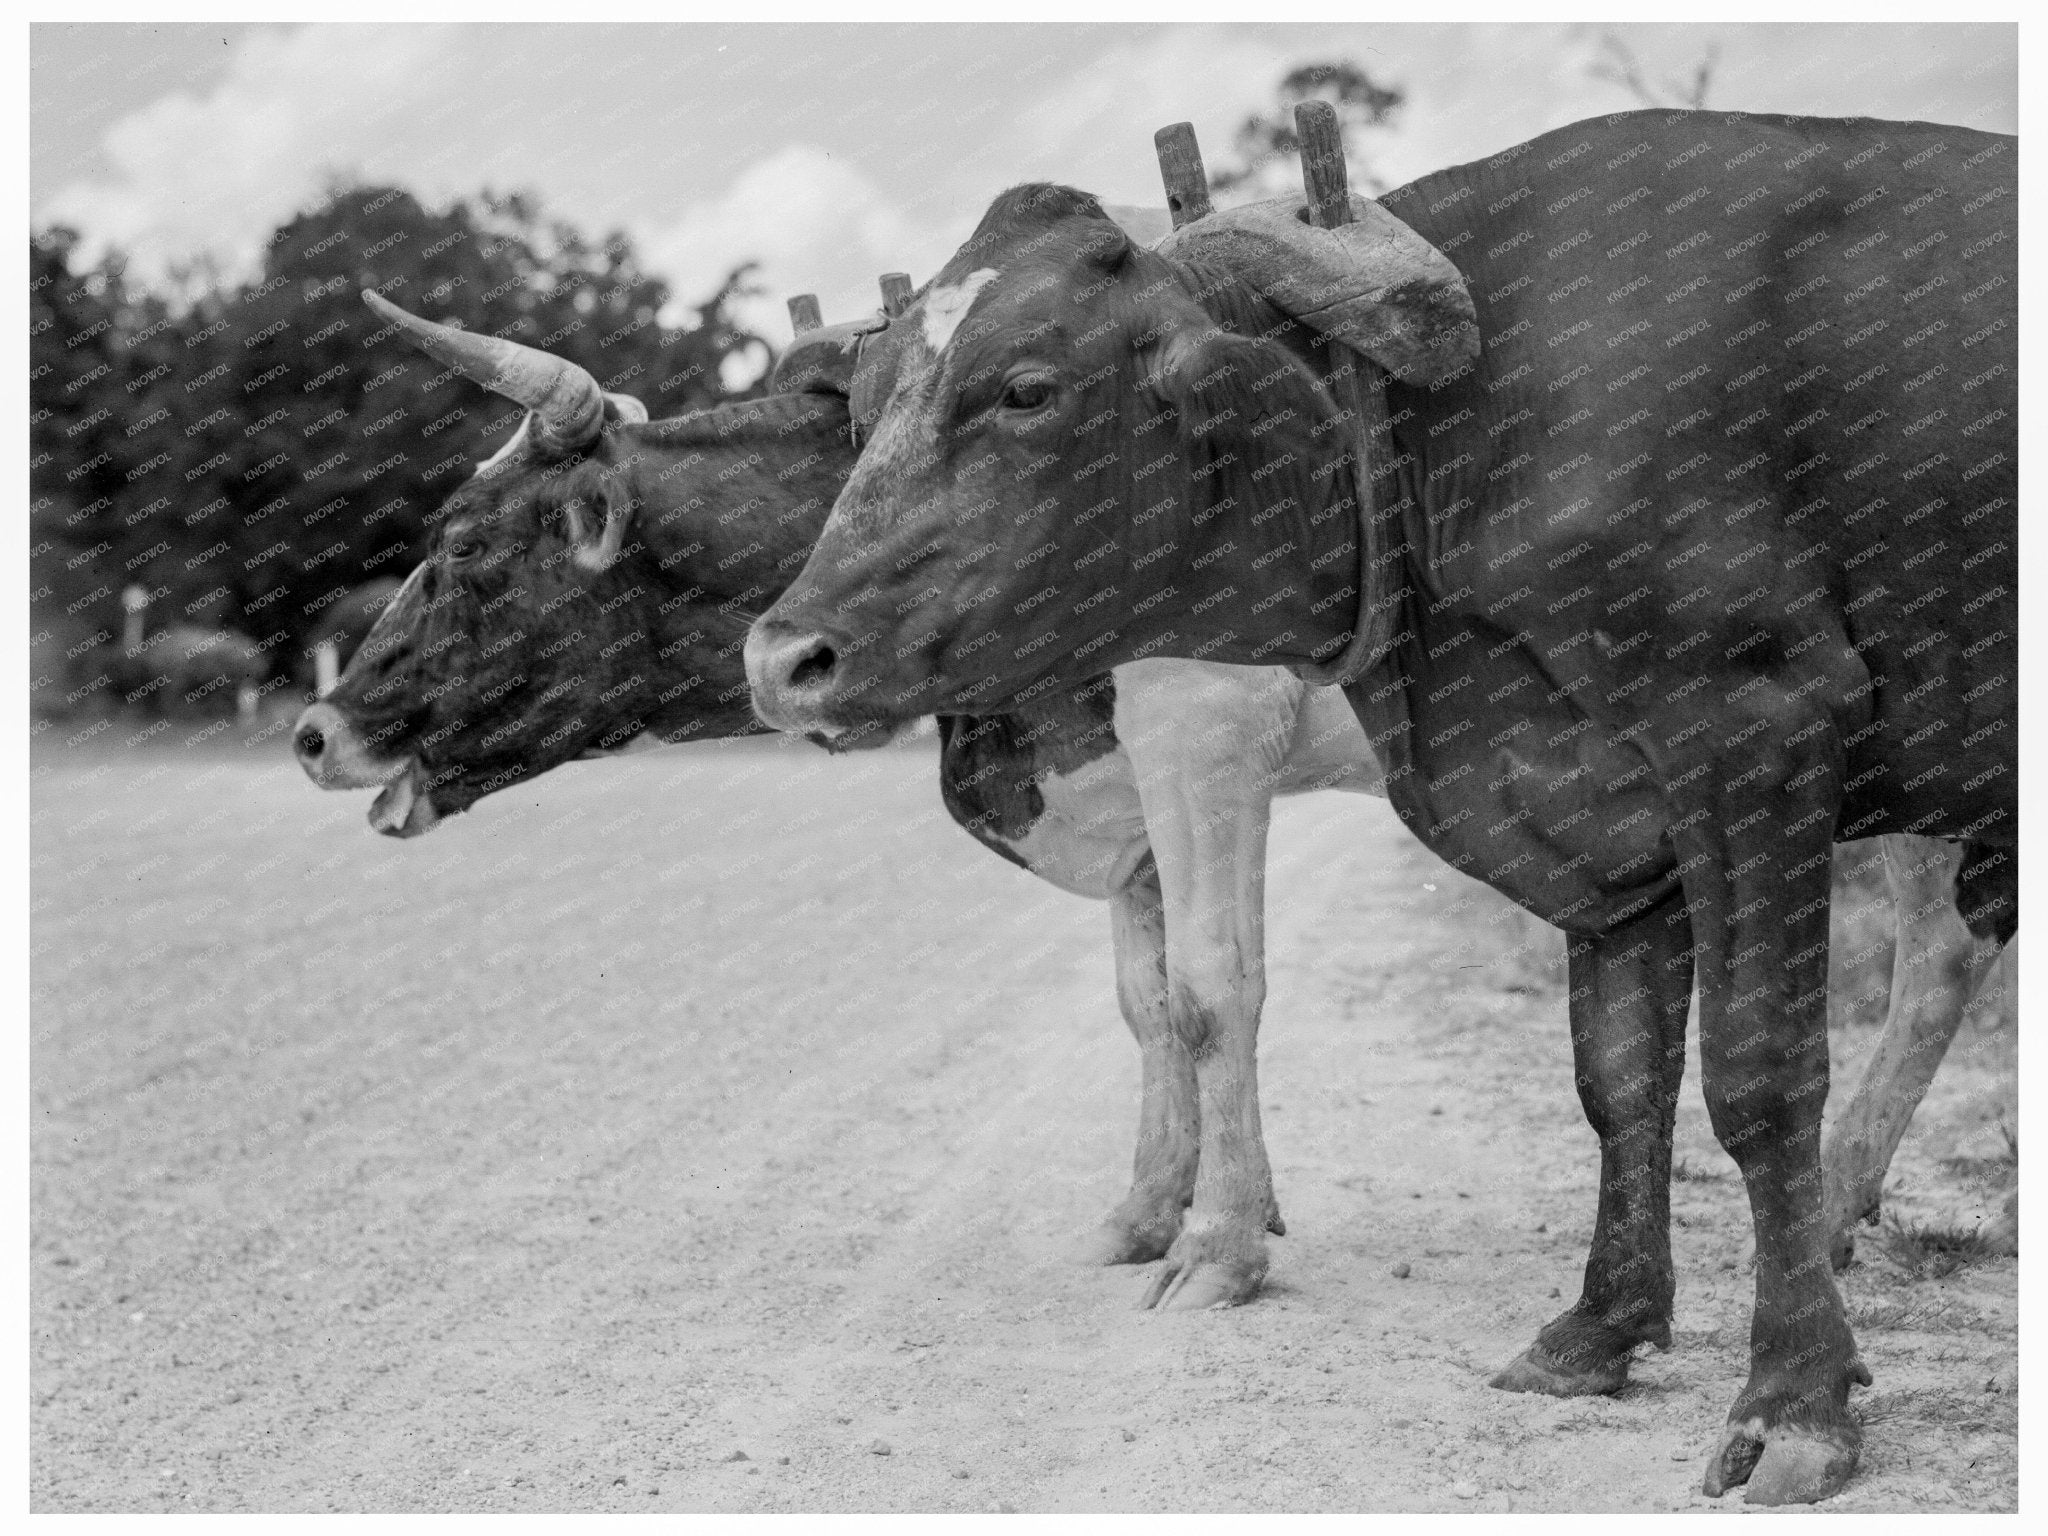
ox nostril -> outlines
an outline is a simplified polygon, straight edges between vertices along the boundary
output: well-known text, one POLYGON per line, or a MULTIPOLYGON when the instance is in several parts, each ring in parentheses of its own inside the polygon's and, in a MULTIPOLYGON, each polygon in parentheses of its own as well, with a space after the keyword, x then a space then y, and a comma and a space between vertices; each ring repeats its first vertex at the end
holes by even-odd
POLYGON ((295 749, 302 760, 317 760, 323 754, 326 744, 324 734, 317 726, 308 725, 301 728, 295 735, 295 749))
POLYGON ((808 651, 788 672, 788 682, 791 687, 803 689, 821 685, 828 681, 836 664, 836 654, 831 646, 821 640, 814 642, 808 651))

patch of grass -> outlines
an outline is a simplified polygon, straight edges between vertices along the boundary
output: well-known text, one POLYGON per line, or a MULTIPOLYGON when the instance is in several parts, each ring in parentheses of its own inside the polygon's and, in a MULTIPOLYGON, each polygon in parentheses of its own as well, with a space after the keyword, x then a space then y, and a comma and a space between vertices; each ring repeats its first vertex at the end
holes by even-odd
POLYGON ((1918 1278, 1940 1278, 1970 1264, 1996 1256, 1976 1228, 1909 1223, 1888 1215, 1881 1224, 1876 1241, 1885 1255, 1918 1278))
POLYGON ((2016 1405, 2009 1399, 1994 1397, 1988 1405, 1982 1392, 1945 1386, 1891 1390, 1873 1389, 1858 1399, 1857 1412, 1866 1426, 1887 1421, 1921 1422, 1944 1433, 2014 1433, 2017 1423, 2016 1405))
POLYGON ((1857 1331, 1943 1332, 1950 1333, 1970 1331, 1971 1323, 1949 1299, 1913 1299, 1900 1301, 1864 1302, 1850 1305, 1846 1310, 1852 1328, 1857 1331))
POLYGON ((1938 1165, 1945 1171, 1963 1178, 1983 1180, 2009 1177, 2018 1160, 2013 1155, 2000 1155, 1987 1157, 1960 1155, 1941 1158, 1938 1165))

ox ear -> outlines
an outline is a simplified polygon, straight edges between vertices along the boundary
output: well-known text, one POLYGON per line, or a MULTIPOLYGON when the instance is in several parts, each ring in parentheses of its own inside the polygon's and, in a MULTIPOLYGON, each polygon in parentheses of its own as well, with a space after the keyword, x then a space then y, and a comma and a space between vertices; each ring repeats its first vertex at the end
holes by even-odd
POLYGON ((798 336, 780 357, 769 375, 768 389, 772 393, 819 393, 850 397, 861 339, 885 328, 888 322, 879 314, 867 319, 815 328, 798 336))
POLYGON ((1353 222, 1330 230, 1309 224, 1303 198, 1283 198, 1215 212, 1175 230, 1155 248, 1176 261, 1202 263, 1235 275, 1284 313, 1372 359, 1405 383, 1428 384, 1450 376, 1476 359, 1480 348, 1475 306, 1462 276, 1450 259, 1374 200, 1352 196, 1353 222))
POLYGON ((550 498, 562 521, 564 535, 578 567, 595 573, 607 570, 617 559, 623 547, 637 506, 621 476, 606 474, 559 488, 550 498))
POLYGON ((1149 388, 1178 413, 1180 446, 1188 462, 1192 518, 1197 525, 1221 513, 1241 518, 1291 501, 1312 516, 1327 500, 1329 480, 1347 463, 1346 419, 1331 396, 1304 364, 1279 343, 1218 330, 1191 333, 1177 328, 1151 354, 1149 388))

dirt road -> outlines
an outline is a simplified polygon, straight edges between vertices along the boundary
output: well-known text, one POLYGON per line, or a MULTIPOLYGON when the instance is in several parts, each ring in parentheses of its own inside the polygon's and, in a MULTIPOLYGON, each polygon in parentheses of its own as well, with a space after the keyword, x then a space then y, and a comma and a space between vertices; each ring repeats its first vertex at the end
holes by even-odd
MULTIPOLYGON (((1554 936, 1427 855, 1379 802, 1327 795, 1285 806, 1275 833, 1262 1080, 1277 1189, 1288 1224, 1264 1299, 1234 1312, 1159 1316, 1132 1311, 1144 1272, 1076 1268, 1064 1252, 1123 1191, 1136 1117, 1137 1057, 1113 1003, 1106 908, 1061 894, 975 848, 943 817, 929 748, 838 762, 799 745, 761 741, 567 769, 404 845, 366 830, 366 797, 317 795, 284 755, 39 756, 33 798, 32 1506, 39 1510, 1694 1509, 1704 1454, 1741 1380, 1751 1281, 1735 1266, 1748 1223, 1738 1178, 1708 1133, 1693 1071, 1679 1119, 1677 1340, 1617 1399, 1561 1401, 1491 1392, 1484 1383, 1574 1293, 1593 1214, 1594 1146, 1575 1102, 1554 936)), ((2004 1260, 1918 1277, 1868 1243, 1844 1290, 1877 1386, 1858 1397, 1868 1427, 1863 1472, 1831 1508, 2012 1509, 2017 1504, 2016 1266, 2004 1260)), ((1895 1210, 1966 1224, 1990 1208, 2012 1055, 2011 1034, 1972 1024, 1898 1159, 1895 1210)))

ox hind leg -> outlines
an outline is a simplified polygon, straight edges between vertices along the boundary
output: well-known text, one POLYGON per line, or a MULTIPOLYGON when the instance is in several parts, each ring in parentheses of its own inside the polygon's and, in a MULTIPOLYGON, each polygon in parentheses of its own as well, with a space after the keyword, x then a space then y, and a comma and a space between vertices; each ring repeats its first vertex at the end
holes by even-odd
POLYGON ((1534 1344, 1491 1381, 1494 1387, 1564 1396, 1612 1393, 1626 1384, 1630 1353, 1643 1341, 1668 1348, 1675 1286, 1669 1235, 1669 1188, 1675 1108, 1684 1068, 1686 1022, 1692 984, 1692 964, 1683 904, 1675 895, 1631 922, 1597 936, 1574 935, 1568 944, 1569 1008, 1577 1083, 1584 1111, 1601 1144, 1601 1177, 1596 1225, 1579 1300, 1540 1332, 1534 1344))
POLYGON ((1141 1113, 1131 1189, 1114 1210, 1084 1239, 1077 1256, 1082 1262, 1106 1265, 1150 1262, 1165 1255, 1180 1232, 1183 1210, 1193 1199, 1199 1147, 1196 1071, 1192 1052, 1172 1026, 1168 998, 1165 913, 1157 866, 1148 855, 1128 883, 1111 897, 1118 1000, 1141 1053, 1141 1113))
POLYGON ((1957 911, 1953 890, 1963 851, 1958 844, 1898 833, 1881 841, 1887 877, 1896 912, 1897 943, 1886 1022, 1851 1096, 1829 1128, 1823 1144, 1825 1224, 1833 1267, 1844 1268, 1854 1253, 1854 1224, 1878 1220, 1883 1181, 1901 1138, 1961 1024, 1967 1005, 2002 948, 1999 939, 1974 937, 1957 911))

